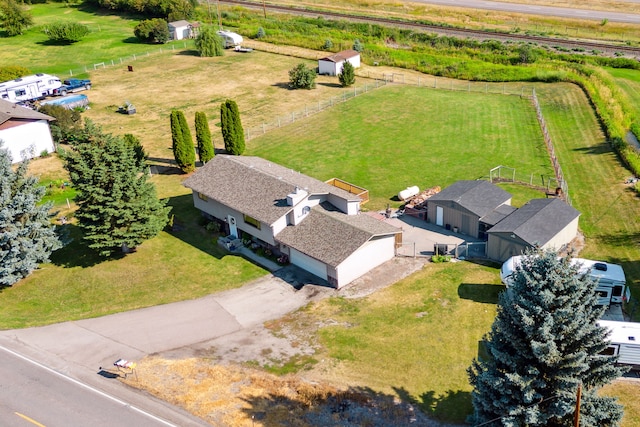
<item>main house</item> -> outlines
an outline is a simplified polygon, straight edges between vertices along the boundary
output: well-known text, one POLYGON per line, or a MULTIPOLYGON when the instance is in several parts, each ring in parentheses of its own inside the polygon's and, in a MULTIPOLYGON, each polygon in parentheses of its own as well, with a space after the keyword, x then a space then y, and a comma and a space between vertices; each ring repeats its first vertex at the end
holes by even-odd
POLYGON ((0 100, 0 140, 2 143, 0 149, 7 149, 12 159, 12 163, 16 163, 39 156, 44 152, 49 153, 55 151, 55 147, 50 130, 49 122, 56 119, 52 117, 13 103, 5 100, 0 100))
POLYGON ((360 212, 361 197, 337 187, 258 157, 218 155, 184 181, 184 185, 193 191, 194 205, 207 216, 220 222, 228 234, 251 240, 278 254, 286 255, 291 263, 327 281, 330 285, 340 288, 395 256, 396 242, 401 240, 401 230, 360 212))

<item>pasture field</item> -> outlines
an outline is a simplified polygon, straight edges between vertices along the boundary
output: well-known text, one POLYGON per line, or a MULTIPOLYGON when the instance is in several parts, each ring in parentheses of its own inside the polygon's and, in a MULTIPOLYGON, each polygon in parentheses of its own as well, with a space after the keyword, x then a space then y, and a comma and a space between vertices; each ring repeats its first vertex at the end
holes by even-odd
POLYGON ((625 93, 635 110, 637 115, 640 110, 640 71, 627 69, 618 69, 608 68, 607 70, 615 79, 616 85, 625 93))

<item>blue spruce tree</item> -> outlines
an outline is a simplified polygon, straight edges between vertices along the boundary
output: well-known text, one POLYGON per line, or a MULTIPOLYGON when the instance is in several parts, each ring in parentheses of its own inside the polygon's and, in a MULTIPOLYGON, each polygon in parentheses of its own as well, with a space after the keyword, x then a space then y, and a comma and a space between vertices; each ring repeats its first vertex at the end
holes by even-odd
POLYGON ((498 312, 491 330, 485 338, 487 356, 474 361, 469 369, 470 382, 474 389, 472 393, 474 412, 470 420, 473 425, 494 426, 572 426, 579 383, 583 386, 580 416, 582 426, 618 426, 624 412, 614 398, 598 395, 599 388, 621 375, 623 370, 615 366, 616 357, 600 355, 607 345, 607 330, 595 324, 605 309, 596 305, 595 283, 588 277, 577 275, 578 267, 571 264, 569 258, 560 258, 552 251, 531 251, 524 257, 521 265, 514 274, 513 284, 500 295, 498 312))

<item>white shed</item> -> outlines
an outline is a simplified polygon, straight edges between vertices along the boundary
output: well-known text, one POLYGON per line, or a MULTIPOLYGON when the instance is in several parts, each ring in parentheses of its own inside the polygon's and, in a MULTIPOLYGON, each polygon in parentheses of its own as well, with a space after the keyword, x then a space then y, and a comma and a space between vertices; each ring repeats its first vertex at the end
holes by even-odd
POLYGON ((170 35, 170 39, 175 40, 179 40, 191 38, 193 36, 192 31, 193 26, 188 21, 184 20, 179 20, 181 21, 176 21, 168 23, 168 26, 170 35))
POLYGON ((1 149, 7 149, 12 158, 12 163, 16 163, 28 159, 40 156, 43 152, 51 153, 55 151, 55 146, 51 134, 49 126, 49 121, 55 120, 54 118, 25 107, 12 103, 8 101, 0 100, 0 140, 2 143, 1 149))
POLYGON ((354 68, 360 68, 360 53, 354 50, 346 50, 318 60, 319 75, 337 75, 341 73, 345 61, 349 61, 354 68))

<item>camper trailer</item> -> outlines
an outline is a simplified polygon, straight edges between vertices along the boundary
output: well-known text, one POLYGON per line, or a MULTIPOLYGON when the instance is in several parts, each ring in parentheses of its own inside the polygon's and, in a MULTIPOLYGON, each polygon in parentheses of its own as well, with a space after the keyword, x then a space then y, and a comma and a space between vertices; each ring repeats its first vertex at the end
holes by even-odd
MULTIPOLYGON (((623 270, 621 266, 604 262, 578 258, 573 258, 571 261, 572 265, 578 265, 578 275, 589 275, 593 280, 597 282, 596 292, 598 295, 598 305, 608 306, 611 304, 620 304, 630 299, 630 290, 626 283, 626 278, 623 270)), ((502 266, 500 272, 502 283, 508 287, 511 282, 513 273, 520 264, 522 256, 514 256, 505 261, 502 266)))
POLYGON ((607 321, 601 320, 596 323, 601 326, 607 328, 610 332, 609 338, 610 342, 608 346, 602 354, 619 356, 618 364, 630 366, 636 370, 640 369, 640 323, 615 321, 607 321))
POLYGON ((41 99, 52 94, 54 89, 59 88, 62 84, 59 78, 55 76, 39 73, 41 74, 30 75, 6 82, 0 83, 0 98, 15 103, 30 101, 41 99))
POLYGON ((243 40, 242 36, 238 34, 233 32, 220 30, 216 33, 223 39, 225 48, 233 48, 242 44, 243 40))

